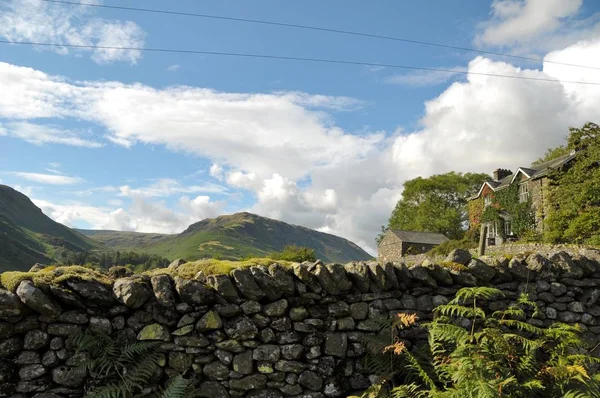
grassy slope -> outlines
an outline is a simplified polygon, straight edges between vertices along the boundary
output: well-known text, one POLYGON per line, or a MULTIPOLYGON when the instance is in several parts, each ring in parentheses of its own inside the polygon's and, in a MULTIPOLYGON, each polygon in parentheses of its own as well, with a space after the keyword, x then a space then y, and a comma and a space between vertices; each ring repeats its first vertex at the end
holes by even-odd
POLYGON ((72 251, 80 251, 97 249, 104 247, 99 243, 47 217, 38 207, 34 205, 28 197, 5 185, 0 185, 0 270, 21 270, 28 269, 36 262, 50 262, 54 250, 58 248, 65 248, 72 251))
POLYGON ((206 219, 192 225, 185 231, 178 235, 137 234, 133 233, 81 231, 92 237, 98 239, 108 246, 131 250, 140 250, 172 259, 181 258, 191 260, 218 255, 225 259, 237 259, 247 256, 263 256, 271 252, 281 250, 284 246, 292 244, 314 248, 318 258, 327 261, 345 262, 355 260, 364 260, 372 258, 355 244, 342 238, 248 213, 238 213, 233 215, 223 216, 213 219, 206 219))

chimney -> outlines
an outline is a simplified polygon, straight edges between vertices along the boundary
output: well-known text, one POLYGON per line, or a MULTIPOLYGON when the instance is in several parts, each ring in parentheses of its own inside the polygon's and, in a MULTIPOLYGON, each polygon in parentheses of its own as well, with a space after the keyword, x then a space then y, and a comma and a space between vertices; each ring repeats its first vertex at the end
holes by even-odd
POLYGON ((499 181, 512 174, 512 171, 507 169, 499 169, 501 168, 497 169, 493 172, 493 177, 494 181, 499 181))

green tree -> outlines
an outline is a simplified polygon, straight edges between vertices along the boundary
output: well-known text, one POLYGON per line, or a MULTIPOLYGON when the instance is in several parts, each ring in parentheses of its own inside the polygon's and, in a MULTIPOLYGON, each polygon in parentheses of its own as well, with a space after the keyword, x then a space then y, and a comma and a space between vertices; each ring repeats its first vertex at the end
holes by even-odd
POLYGON ((435 175, 428 178, 419 177, 405 182, 402 198, 396 205, 389 220, 389 228, 407 230, 435 232, 441 233, 451 239, 460 239, 464 234, 467 218, 466 206, 468 197, 476 193, 481 186, 483 182, 490 179, 488 175, 480 173, 463 173, 450 172, 445 174, 435 175))
POLYGON ((600 126, 594 123, 588 123, 580 128, 571 128, 567 145, 568 151, 576 151, 575 161, 565 170, 557 170, 551 174, 551 182, 549 192, 549 201, 551 205, 551 210, 546 220, 544 239, 553 243, 560 242, 586 243, 600 245, 600 126))
POLYGON ((296 262, 311 261, 316 261, 316 257, 314 249, 292 245, 289 245, 284 247, 283 251, 271 253, 269 257, 276 260, 280 260, 296 262))

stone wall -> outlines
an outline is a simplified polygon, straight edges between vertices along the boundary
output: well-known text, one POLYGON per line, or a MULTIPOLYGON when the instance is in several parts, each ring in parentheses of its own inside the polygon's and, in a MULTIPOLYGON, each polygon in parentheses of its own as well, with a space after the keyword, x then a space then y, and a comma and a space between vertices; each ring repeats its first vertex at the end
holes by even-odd
MULTIPOLYGON (((597 342, 600 331, 600 252, 591 248, 572 252, 553 252, 545 256, 537 253, 511 259, 487 257, 472 259, 468 252, 453 252, 447 260, 467 266, 447 267, 428 260, 410 268, 403 264, 351 263, 346 265, 314 263, 295 264, 291 269, 276 264, 234 270, 231 274, 205 277, 201 272, 193 279, 183 279, 166 274, 123 278, 104 284, 98 281, 68 278, 59 283, 35 286, 30 280, 22 281, 14 293, 0 288, 0 397, 82 397, 85 380, 68 373, 81 359, 73 355, 67 337, 87 329, 132 339, 161 341, 165 354, 165 364, 156 380, 161 382, 178 373, 195 376, 201 396, 215 398, 239 396, 252 397, 341 397, 370 386, 370 375, 365 373, 362 364, 364 349, 360 342, 362 335, 375 331, 377 319, 399 312, 416 312, 421 320, 431 319, 433 308, 452 299, 458 289, 465 286, 493 285, 505 292, 505 299, 485 304, 492 308, 501 308, 527 290, 543 311, 531 323, 546 327, 556 320, 582 324, 591 342, 597 342)), ((168 271, 175 273, 178 263, 168 271)))

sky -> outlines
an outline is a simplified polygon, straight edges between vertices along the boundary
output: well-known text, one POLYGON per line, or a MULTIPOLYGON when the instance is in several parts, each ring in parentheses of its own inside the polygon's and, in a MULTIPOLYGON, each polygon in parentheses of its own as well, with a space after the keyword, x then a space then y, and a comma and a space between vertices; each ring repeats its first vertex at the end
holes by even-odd
POLYGON ((27 194, 48 216, 71 227, 149 232, 179 233, 192 223, 208 217, 247 211, 341 236, 375 254, 375 236, 388 219, 406 180, 454 171, 491 173, 494 169, 527 166, 551 148, 564 143, 569 127, 599 120, 600 85, 571 82, 600 82, 600 3, 594 0, 392 1, 365 2, 356 0, 282 2, 273 0, 241 1, 85 0, 81 3, 137 7, 348 30, 533 58, 538 61, 336 33, 234 21, 73 5, 34 0, 0 0, 0 40, 130 48, 126 50, 35 46, 0 43, 0 182, 27 194), (375 64, 369 66, 179 53, 140 51, 136 48, 162 48, 345 60, 375 64), (405 70, 380 64, 446 69, 452 72, 405 70), (485 76, 478 73, 552 80, 542 81, 485 76))

